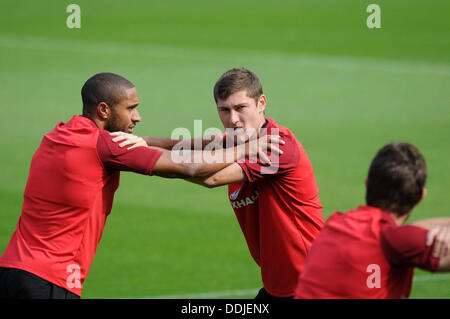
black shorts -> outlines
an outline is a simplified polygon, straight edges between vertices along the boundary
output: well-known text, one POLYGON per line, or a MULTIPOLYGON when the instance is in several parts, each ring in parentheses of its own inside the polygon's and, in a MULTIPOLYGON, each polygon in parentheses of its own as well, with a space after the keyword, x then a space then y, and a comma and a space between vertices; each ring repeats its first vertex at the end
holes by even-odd
POLYGON ((0 268, 0 299, 80 299, 79 296, 63 288, 53 284, 31 273, 19 269, 11 268, 0 268))
POLYGON ((277 297, 270 294, 263 288, 261 288, 258 293, 256 297, 253 299, 258 300, 274 300, 281 299, 279 300, 288 299, 293 299, 293 296, 285 297, 277 297))

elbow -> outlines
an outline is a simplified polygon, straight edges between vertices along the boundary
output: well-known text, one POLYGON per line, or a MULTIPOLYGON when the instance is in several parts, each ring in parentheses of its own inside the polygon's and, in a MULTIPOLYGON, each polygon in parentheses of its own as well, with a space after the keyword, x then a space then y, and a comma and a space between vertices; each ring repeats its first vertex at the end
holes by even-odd
POLYGON ((202 165, 196 164, 186 164, 183 169, 183 173, 184 177, 182 178, 191 178, 201 182, 197 183, 203 186, 211 189, 223 185, 220 180, 219 177, 214 174, 203 169, 202 165))
POLYGON ((183 171, 184 175, 190 178, 197 177, 198 175, 198 170, 195 164, 185 164, 184 167, 183 171))
POLYGON ((203 185, 208 188, 212 189, 223 185, 214 175, 207 178, 203 181, 203 185))
POLYGON ((208 187, 206 188, 212 189, 218 187, 219 185, 206 181, 203 183, 203 186, 208 187))
POLYGON ((189 177, 203 177, 207 175, 207 171, 206 173, 202 168, 202 166, 198 164, 185 164, 184 167, 184 174, 189 177))

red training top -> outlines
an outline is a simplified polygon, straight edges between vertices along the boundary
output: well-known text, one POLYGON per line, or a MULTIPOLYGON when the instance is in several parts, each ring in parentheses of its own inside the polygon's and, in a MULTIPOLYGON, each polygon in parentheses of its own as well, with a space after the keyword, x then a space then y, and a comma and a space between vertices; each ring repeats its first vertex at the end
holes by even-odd
POLYGON ((272 160, 271 166, 266 166, 252 158, 238 162, 248 178, 248 182, 229 184, 229 198, 242 230, 252 257, 261 268, 262 281, 266 290, 272 295, 279 297, 293 296, 298 278, 304 266, 305 259, 312 242, 319 232, 323 224, 322 208, 319 197, 319 192, 311 163, 304 149, 292 132, 286 128, 278 126, 272 119, 267 119, 265 127, 267 134, 280 135, 281 139, 285 141, 285 145, 279 145, 284 154, 272 160))
POLYGON ((114 194, 119 184, 119 170, 127 170, 142 174, 151 175, 153 167, 161 155, 161 151, 144 147, 139 147, 129 150, 119 147, 117 143, 112 142, 112 138, 107 131, 99 129, 92 120, 82 116, 75 116, 67 123, 60 123, 44 137, 32 160, 24 197, 22 212, 15 231, 6 250, 0 258, 0 266, 25 270, 81 296, 82 285, 87 275, 101 237, 107 217, 111 210, 114 194))
POLYGON ((412 225, 398 226, 389 213, 377 208, 369 206, 361 206, 345 214, 337 212, 330 216, 321 232, 314 242, 307 260, 304 270, 301 275, 296 293, 296 298, 306 298, 310 299, 325 298, 362 298, 366 299, 385 298, 391 299, 407 298, 411 291, 413 272, 415 266, 432 271, 436 271, 440 260, 431 256, 432 246, 426 246, 427 230, 412 225))

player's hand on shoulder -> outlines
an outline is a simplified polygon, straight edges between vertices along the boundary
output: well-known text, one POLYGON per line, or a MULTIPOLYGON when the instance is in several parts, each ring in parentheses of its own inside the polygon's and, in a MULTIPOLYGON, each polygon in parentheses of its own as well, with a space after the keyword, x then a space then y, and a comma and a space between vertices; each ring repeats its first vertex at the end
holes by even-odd
POLYGON ((110 135, 115 137, 111 140, 114 142, 121 142, 118 147, 124 147, 130 145, 132 145, 126 149, 128 149, 128 150, 132 149, 136 147, 144 146, 146 147, 148 146, 145 140, 141 137, 131 134, 119 131, 120 132, 111 132, 110 135))
POLYGON ((434 243, 432 254, 433 257, 438 258, 443 258, 450 254, 450 226, 436 226, 428 231, 427 236, 426 245, 429 246, 434 243))
POLYGON ((263 163, 270 164, 271 162, 269 155, 266 153, 269 151, 273 154, 270 156, 279 156, 283 154, 283 152, 280 148, 280 144, 284 144, 284 142, 279 135, 265 135, 258 138, 247 141, 246 146, 246 150, 245 157, 254 157, 258 156, 263 163))

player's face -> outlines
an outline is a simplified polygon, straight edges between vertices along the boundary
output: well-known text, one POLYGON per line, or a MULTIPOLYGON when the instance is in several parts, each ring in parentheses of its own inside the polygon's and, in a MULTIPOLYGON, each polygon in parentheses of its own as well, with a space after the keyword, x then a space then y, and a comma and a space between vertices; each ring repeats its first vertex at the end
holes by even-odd
POLYGON ((258 102, 248 96, 245 90, 234 93, 224 100, 219 99, 217 102, 217 107, 220 118, 225 128, 243 128, 247 129, 249 128, 260 129, 265 122, 264 112, 266 104, 266 98, 263 94, 259 97, 258 102))
POLYGON ((140 104, 137 94, 136 88, 125 89, 125 98, 123 99, 111 109, 111 117, 105 129, 112 132, 115 131, 120 131, 132 134, 137 122, 141 122, 141 118, 137 109, 139 102, 140 104))

